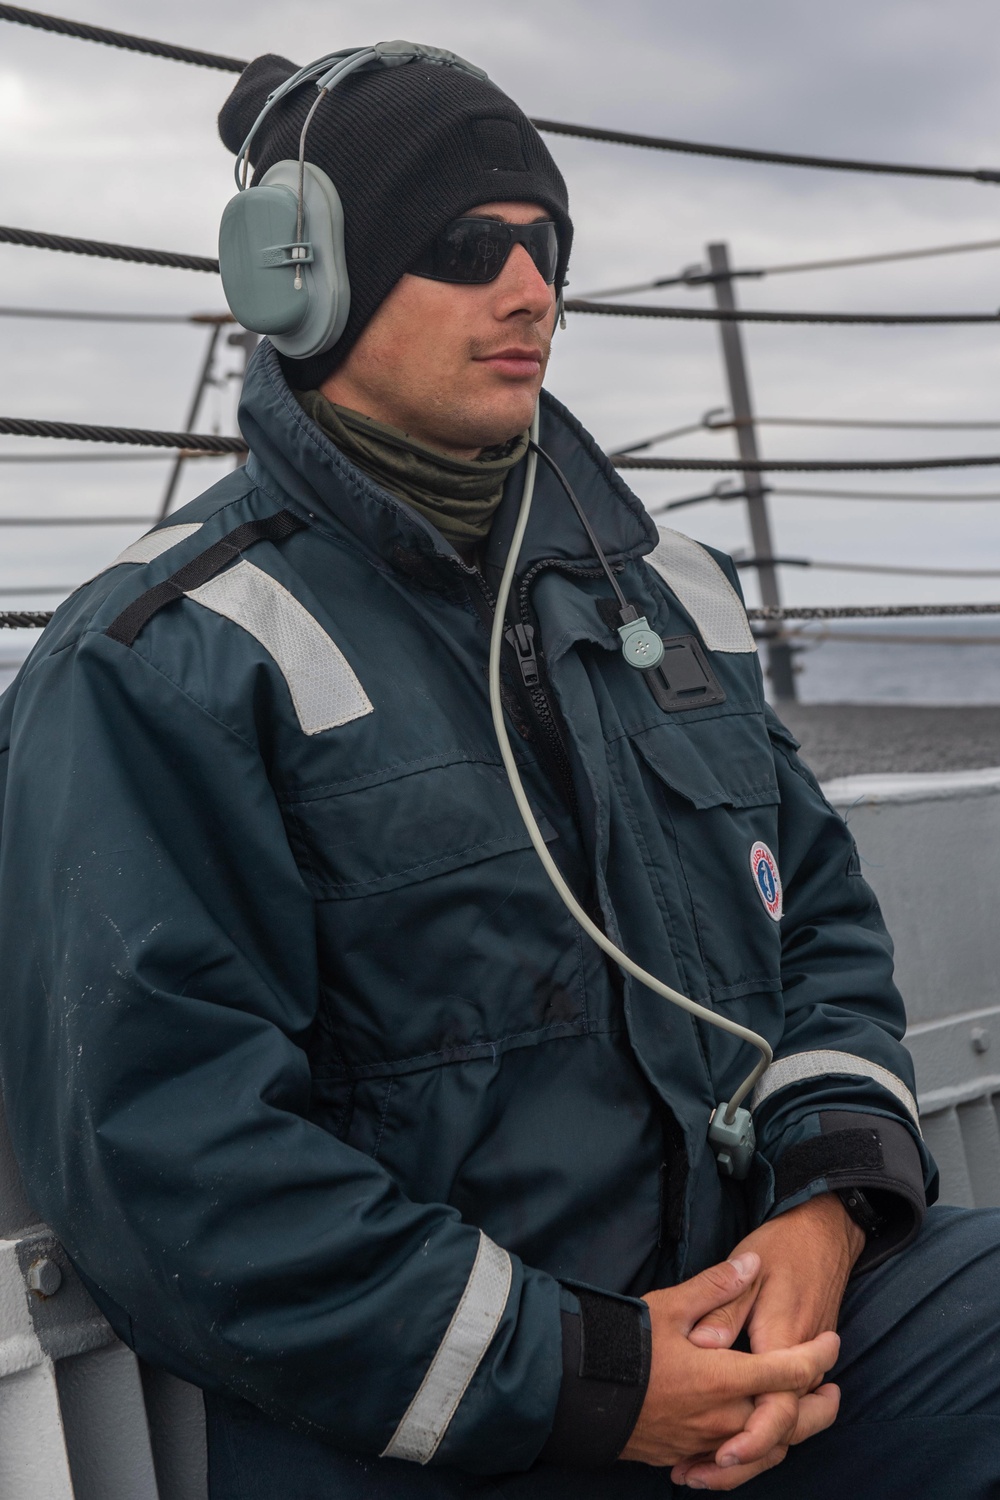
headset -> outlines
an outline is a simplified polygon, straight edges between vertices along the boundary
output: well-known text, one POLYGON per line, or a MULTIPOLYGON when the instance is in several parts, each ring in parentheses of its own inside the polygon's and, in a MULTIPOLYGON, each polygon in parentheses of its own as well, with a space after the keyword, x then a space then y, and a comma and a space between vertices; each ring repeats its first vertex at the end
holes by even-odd
POLYGON ((268 96, 238 154, 235 170, 238 192, 224 210, 220 230, 219 259, 224 291, 234 317, 244 328, 268 336, 280 353, 299 360, 330 351, 342 336, 350 313, 351 292, 344 245, 344 214, 339 192, 329 175, 305 159, 308 130, 320 105, 329 92, 357 71, 403 66, 418 61, 458 69, 486 81, 487 73, 451 52, 399 40, 331 53, 298 70, 268 96), (248 187, 250 147, 265 118, 290 92, 311 81, 319 93, 307 114, 300 136, 298 159, 276 162, 256 186, 248 187))
MULTIPOLYGON (((327 173, 305 160, 308 131, 319 106, 330 91, 353 73, 421 61, 461 70, 485 81, 487 73, 450 52, 400 40, 329 54, 297 71, 268 96, 241 148, 235 170, 238 192, 225 209, 220 230, 219 261, 226 298, 236 319, 244 328, 268 336, 281 354, 300 359, 328 352, 342 336, 350 311, 350 286, 344 247, 344 214, 338 190, 327 173), (250 148, 263 121, 280 101, 306 82, 314 82, 319 94, 306 115, 300 136, 298 159, 273 164, 256 187, 248 187, 250 148)), ((489 694, 496 737, 515 801, 534 849, 556 891, 579 927, 625 972, 671 1004, 757 1048, 762 1058, 728 1102, 719 1103, 711 1115, 708 1136, 723 1175, 743 1180, 749 1172, 756 1145, 752 1114, 740 1105, 770 1065, 773 1053, 766 1039, 682 995, 639 966, 601 931, 581 906, 552 859, 524 791, 508 735, 500 691, 500 666, 507 607, 533 501, 539 457, 549 466, 577 513, 617 599, 623 657, 637 671, 655 670, 665 654, 662 639, 626 599, 579 500, 559 467, 539 445, 540 415, 536 405, 519 512, 498 595, 490 641, 489 694)), ((561 298, 556 312, 564 326, 561 298)))

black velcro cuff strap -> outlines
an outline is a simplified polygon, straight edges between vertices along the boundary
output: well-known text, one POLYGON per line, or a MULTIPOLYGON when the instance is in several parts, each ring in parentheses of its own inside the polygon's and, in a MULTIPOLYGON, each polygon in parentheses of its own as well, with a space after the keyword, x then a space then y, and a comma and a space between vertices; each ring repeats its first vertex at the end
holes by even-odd
POLYGON ((912 1132, 900 1120, 853 1111, 825 1111, 819 1115, 821 1135, 788 1148, 779 1160, 775 1175, 775 1197, 777 1206, 821 1179, 829 1190, 861 1188, 877 1207, 884 1224, 878 1235, 869 1238, 855 1268, 855 1274, 872 1269, 912 1243, 924 1219, 926 1204, 921 1156, 912 1132))
POLYGON ((790 1197, 818 1179, 825 1178, 830 1185, 858 1186, 857 1172, 867 1177, 884 1172, 885 1165, 880 1129, 852 1124, 845 1129, 842 1121, 837 1128, 791 1146, 781 1156, 775 1172, 775 1199, 780 1202, 790 1197))
POLYGON ((542 1463, 589 1469, 601 1468, 615 1462, 631 1436, 646 1394, 652 1348, 647 1307, 641 1302, 573 1287, 581 1311, 562 1310, 563 1377, 552 1432, 539 1457, 542 1463))
POLYGON ((579 1362, 580 1378, 631 1386, 638 1385, 642 1372, 641 1311, 635 1304, 581 1289, 576 1292, 581 1308, 581 1344, 579 1362))

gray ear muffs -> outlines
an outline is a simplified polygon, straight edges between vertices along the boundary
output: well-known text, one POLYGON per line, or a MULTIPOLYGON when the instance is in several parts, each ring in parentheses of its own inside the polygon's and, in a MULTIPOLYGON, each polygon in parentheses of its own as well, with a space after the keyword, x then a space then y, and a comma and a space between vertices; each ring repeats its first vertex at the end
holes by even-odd
POLYGON ((344 216, 340 197, 330 176, 310 162, 304 163, 302 241, 297 240, 299 163, 287 159, 273 165, 254 189, 239 193, 225 208, 220 229, 219 258, 224 290, 231 310, 241 326, 269 337, 281 354, 300 359, 327 352, 336 344, 346 326, 350 309, 350 289, 344 244, 344 216))
POLYGON ((239 153, 235 171, 240 192, 226 207, 220 228, 219 261, 226 298, 237 321, 251 331, 268 335, 280 353, 299 360, 330 351, 344 332, 350 309, 350 287, 344 245, 344 214, 338 191, 327 173, 304 159, 309 126, 321 100, 350 74, 375 66, 399 67, 419 60, 463 71, 484 80, 486 73, 450 52, 404 41, 394 41, 330 54, 297 71, 268 96, 239 153), (318 92, 302 128, 298 161, 282 160, 270 168, 257 186, 247 189, 250 150, 257 131, 273 107, 295 89, 312 81, 318 92))

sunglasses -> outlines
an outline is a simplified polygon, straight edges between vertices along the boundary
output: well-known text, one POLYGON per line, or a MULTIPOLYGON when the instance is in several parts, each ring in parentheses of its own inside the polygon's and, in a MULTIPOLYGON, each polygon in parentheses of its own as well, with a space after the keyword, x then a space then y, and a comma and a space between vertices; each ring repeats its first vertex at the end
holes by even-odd
POLYGON ((559 245, 556 224, 550 221, 519 225, 485 218, 465 217, 452 220, 410 267, 411 274, 452 283, 481 284, 490 282, 498 277, 515 244, 522 245, 547 285, 555 282, 559 258, 559 245))

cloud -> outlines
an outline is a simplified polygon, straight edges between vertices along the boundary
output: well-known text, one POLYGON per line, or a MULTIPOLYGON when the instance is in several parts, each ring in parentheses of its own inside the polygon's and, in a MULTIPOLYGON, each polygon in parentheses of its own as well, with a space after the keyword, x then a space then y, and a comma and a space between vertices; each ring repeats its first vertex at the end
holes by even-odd
MULTIPOLYGON (((172 5, 89 0, 86 19, 242 57, 277 50, 297 59, 378 36, 407 35, 443 44, 479 62, 533 114, 682 137, 801 151, 973 166, 1000 164, 994 130, 999 15, 994 0, 843 0, 835 7, 760 0, 521 0, 490 8, 447 0, 305 0, 283 8, 257 0, 173 0, 172 5)), ((6 223, 212 254, 219 215, 231 191, 231 159, 216 138, 214 117, 234 80, 222 74, 4 26, 0 110, 5 146, 0 172, 6 223)), ((768 167, 547 138, 569 181, 578 232, 572 275, 574 292, 671 272, 702 258, 707 240, 726 239, 736 263, 755 265, 996 236, 997 188, 768 167)), ((745 332, 757 408, 764 414, 985 418, 994 410, 999 357, 992 329, 753 329, 745 332)), ((204 332, 190 328, 122 328, 1 321, 0 410, 15 414, 169 426, 181 421, 202 353, 204 332)), ((550 383, 608 446, 693 419, 726 399, 716 329, 709 325, 577 318, 557 347, 550 383)), ((1000 507, 879 506, 776 497, 772 502, 779 547, 818 556, 1000 561, 1000 507)), ((997 307, 999 255, 985 255, 741 283, 739 295, 747 306, 936 310, 997 307)), ((193 311, 222 306, 215 279, 0 247, 3 303, 193 311)), ((0 466, 0 511, 115 508, 154 514, 164 478, 158 465, 120 465, 106 470, 0 466)), ((875 433, 767 428, 761 440, 770 457, 1000 451, 1000 433, 875 433)), ((128 538, 94 531, 5 538, 0 587, 46 564, 55 579, 84 575, 128 538)), ((963 584, 788 572, 785 592, 794 601, 962 597, 963 584)), ((682 525, 724 547, 746 543, 742 509, 730 503, 679 512, 682 525)), ((634 488, 650 502, 692 492, 690 477, 635 473, 634 488)), ((1000 488, 1000 471, 940 475, 929 488, 1000 488)), ((701 435, 676 446, 677 453, 727 452, 728 437, 701 435)), ((225 426, 233 419, 230 387, 211 397, 225 426)), ((707 306, 710 294, 674 288, 662 297, 707 306)), ((207 481, 193 465, 185 495, 207 481)), ((968 586, 980 599, 992 596, 986 582, 968 586)))

